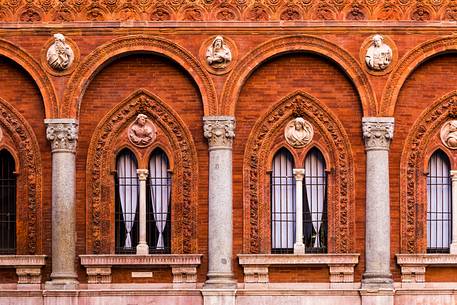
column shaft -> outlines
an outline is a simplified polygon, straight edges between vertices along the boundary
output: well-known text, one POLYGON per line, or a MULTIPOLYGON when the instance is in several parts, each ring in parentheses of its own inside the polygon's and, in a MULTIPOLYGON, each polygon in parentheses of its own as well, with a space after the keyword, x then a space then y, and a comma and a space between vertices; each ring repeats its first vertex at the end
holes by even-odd
POLYGON ((305 246, 303 242, 303 187, 304 169, 293 169, 293 173, 295 177, 296 185, 296 238, 294 246, 294 254, 301 254, 305 253, 305 246))
POLYGON ((452 187, 452 203, 451 207, 452 211, 452 241, 450 245, 450 253, 453 254, 457 254, 457 170, 451 170, 450 172, 452 184, 451 189, 452 187))
POLYGON ((145 255, 149 254, 149 248, 146 239, 146 183, 148 175, 148 169, 138 169, 137 172, 139 180, 139 186, 140 190, 139 195, 139 227, 140 231, 139 234, 139 242, 136 248, 136 254, 141 255, 145 255))

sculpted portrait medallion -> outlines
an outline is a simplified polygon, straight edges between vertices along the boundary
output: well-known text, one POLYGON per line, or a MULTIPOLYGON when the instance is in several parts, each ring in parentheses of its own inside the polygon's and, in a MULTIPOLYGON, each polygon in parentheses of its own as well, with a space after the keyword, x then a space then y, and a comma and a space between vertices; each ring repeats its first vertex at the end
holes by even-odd
POLYGON ((443 125, 440 132, 440 137, 443 144, 447 147, 451 149, 457 149, 457 120, 450 120, 443 125))
POLYGON ((285 138, 288 144, 295 148, 302 148, 309 144, 313 138, 314 132, 312 125, 307 121, 301 117, 297 117, 289 122, 286 126, 284 132, 285 138))
POLYGON ((128 132, 128 136, 131 143, 139 147, 146 147, 153 143, 156 138, 156 128, 153 123, 149 120, 147 116, 143 114, 139 114, 135 120, 130 126, 128 132))

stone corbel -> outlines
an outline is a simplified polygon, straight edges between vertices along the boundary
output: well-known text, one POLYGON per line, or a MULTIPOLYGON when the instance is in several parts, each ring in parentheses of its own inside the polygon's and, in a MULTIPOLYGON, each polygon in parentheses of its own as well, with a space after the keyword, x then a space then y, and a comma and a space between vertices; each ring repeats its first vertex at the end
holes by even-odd
POLYGON ((93 267, 88 267, 87 266, 86 271, 88 278, 88 284, 110 284, 112 279, 111 278, 111 266, 91 266, 93 267))
POLYGON ((41 284, 41 269, 45 264, 46 255, 0 255, 0 267, 7 268, 15 268, 18 279, 18 288, 24 288, 29 289, 35 286, 39 287, 41 284))
POLYGON ((181 266, 172 266, 173 283, 173 287, 176 288, 194 288, 196 287, 197 277, 197 267, 196 265, 192 265, 188 266, 185 265, 181 266))

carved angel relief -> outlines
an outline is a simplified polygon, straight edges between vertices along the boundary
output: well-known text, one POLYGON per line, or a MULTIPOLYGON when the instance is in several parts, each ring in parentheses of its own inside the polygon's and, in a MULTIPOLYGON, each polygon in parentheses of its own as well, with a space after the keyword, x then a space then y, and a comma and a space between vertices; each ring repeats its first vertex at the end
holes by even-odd
POLYGON ((314 132, 312 125, 307 121, 301 117, 297 117, 289 122, 286 126, 284 133, 287 143, 296 148, 300 148, 304 147, 311 142, 312 138, 313 138, 314 132))
POLYGON ((208 47, 206 51, 206 60, 208 65, 215 69, 223 69, 227 67, 230 63, 232 59, 232 53, 228 45, 224 42, 224 38, 221 36, 216 36, 213 41, 208 47))
POLYGON ((451 120, 447 122, 442 126, 440 133, 441 140, 445 146, 451 149, 457 149, 457 120, 451 120))
POLYGON ((139 147, 146 147, 153 143, 156 138, 156 128, 153 123, 149 120, 147 116, 143 114, 139 114, 134 122, 130 126, 128 132, 128 136, 130 141, 135 145, 139 147))
POLYGON ((46 57, 49 65, 54 69, 58 71, 63 71, 69 68, 72 64, 74 60, 74 53, 71 47, 65 42, 65 38, 63 34, 58 33, 54 35, 55 41, 49 48, 47 52, 47 56, 46 57))
POLYGON ((391 64, 392 60, 392 50, 390 46, 385 43, 383 36, 377 34, 372 37, 372 44, 367 50, 365 58, 366 63, 368 67, 372 70, 376 71, 380 71, 384 70, 391 64))

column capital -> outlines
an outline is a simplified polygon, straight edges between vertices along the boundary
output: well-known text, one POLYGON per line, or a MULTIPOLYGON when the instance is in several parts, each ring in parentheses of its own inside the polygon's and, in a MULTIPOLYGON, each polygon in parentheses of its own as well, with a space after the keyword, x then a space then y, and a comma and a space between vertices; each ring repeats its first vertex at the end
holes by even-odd
POLYGON ((137 169, 137 171, 138 177, 140 181, 146 181, 148 176, 148 170, 146 169, 137 169))
POLYGON ((294 168, 293 171, 293 175, 294 175, 296 180, 302 181, 304 177, 305 171, 304 169, 298 168, 294 168))
POLYGON ((450 170, 450 174, 452 181, 457 181, 457 170, 450 170))
POLYGON ((79 128, 77 120, 73 119, 45 119, 45 123, 47 127, 46 134, 47 138, 51 143, 51 148, 52 152, 67 152, 76 153, 76 148, 79 128))
POLYGON ((204 128, 204 135, 208 140, 210 149, 225 148, 231 149, 234 136, 235 138, 235 118, 231 116, 203 116, 204 128))
POLYGON ((390 143, 393 137, 394 127, 394 117, 362 117, 362 125, 363 135, 365 142, 365 150, 389 150, 390 143))

